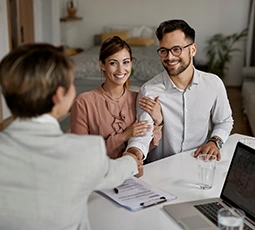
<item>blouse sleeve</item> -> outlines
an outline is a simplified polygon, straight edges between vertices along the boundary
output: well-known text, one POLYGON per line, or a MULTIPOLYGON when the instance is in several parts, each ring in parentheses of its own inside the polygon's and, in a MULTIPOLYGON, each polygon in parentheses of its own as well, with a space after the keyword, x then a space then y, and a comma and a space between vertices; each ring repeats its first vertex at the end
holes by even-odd
POLYGON ((89 132, 88 122, 87 115, 87 111, 85 105, 82 105, 79 100, 75 100, 72 105, 71 110, 71 132, 77 134, 88 134, 89 132))
POLYGON ((108 156, 113 159, 123 156, 122 155, 123 151, 124 152, 126 145, 124 141, 121 133, 116 133, 118 134, 112 133, 106 138, 108 139, 105 140, 108 156))

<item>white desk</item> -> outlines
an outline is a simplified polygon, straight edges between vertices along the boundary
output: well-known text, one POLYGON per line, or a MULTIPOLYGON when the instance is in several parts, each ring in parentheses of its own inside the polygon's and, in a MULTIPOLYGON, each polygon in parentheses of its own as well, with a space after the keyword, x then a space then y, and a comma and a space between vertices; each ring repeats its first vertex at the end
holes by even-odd
POLYGON ((164 211, 162 207, 166 204, 177 203, 188 201, 215 197, 219 197, 236 144, 238 140, 247 136, 236 134, 230 136, 227 142, 221 151, 222 155, 221 161, 217 162, 213 188, 210 190, 201 190, 197 184, 197 165, 196 158, 193 157, 193 151, 189 151, 159 160, 144 166, 144 174, 141 179, 159 188, 177 196, 176 200, 163 203, 140 211, 134 212, 129 211, 121 207, 107 199, 95 193, 91 195, 88 205, 89 209, 89 218, 92 230, 158 230, 179 230, 180 228, 164 211))

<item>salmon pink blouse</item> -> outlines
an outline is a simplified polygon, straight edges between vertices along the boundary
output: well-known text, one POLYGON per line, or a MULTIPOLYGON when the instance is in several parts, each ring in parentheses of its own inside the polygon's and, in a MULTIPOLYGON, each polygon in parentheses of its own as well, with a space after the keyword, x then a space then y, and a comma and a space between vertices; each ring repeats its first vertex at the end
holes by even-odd
MULTIPOLYGON (((122 132, 136 120, 136 109, 135 111, 137 93, 126 89, 122 96, 117 100, 113 100, 103 89, 101 85, 99 88, 80 94, 74 101, 71 110, 71 133, 81 134, 100 135, 105 139, 108 156, 113 159, 121 157, 127 145, 122 136, 122 132)), ((152 147, 157 146, 161 137, 161 128, 157 127, 154 131, 154 137, 151 144, 152 147)))

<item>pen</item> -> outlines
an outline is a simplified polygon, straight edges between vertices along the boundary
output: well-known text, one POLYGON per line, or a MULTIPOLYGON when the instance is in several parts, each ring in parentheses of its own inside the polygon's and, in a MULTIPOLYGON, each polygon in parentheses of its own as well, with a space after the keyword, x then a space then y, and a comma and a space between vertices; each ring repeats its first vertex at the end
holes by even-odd
POLYGON ((153 200, 146 202, 140 203, 140 205, 144 207, 144 208, 156 205, 167 201, 168 200, 164 197, 161 197, 157 200, 153 200))
POLYGON ((120 191, 116 188, 114 188, 113 190, 117 195, 119 192, 120 191))

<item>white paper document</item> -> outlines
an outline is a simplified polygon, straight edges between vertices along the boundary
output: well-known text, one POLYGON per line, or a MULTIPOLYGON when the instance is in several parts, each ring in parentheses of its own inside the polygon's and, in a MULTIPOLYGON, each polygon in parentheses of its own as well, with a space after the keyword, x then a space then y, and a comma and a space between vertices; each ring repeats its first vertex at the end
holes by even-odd
POLYGON ((144 208, 159 204, 160 203, 171 200, 176 199, 176 196, 170 194, 151 185, 135 177, 130 178, 125 180, 122 185, 112 189, 100 190, 96 192, 116 202, 120 205, 132 211, 136 211, 144 209, 144 208))

